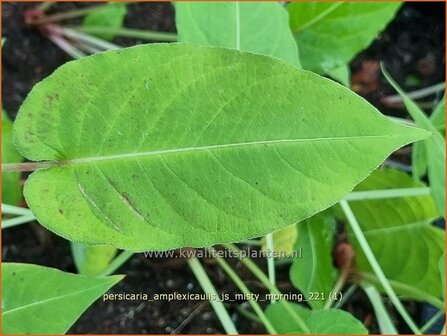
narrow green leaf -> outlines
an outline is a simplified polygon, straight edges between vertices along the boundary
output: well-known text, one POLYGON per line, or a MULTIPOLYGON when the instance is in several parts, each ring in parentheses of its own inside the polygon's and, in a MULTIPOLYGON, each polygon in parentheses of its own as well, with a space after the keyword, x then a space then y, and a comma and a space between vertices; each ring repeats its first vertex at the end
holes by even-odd
MULTIPOLYGON (((23 157, 19 154, 12 141, 12 123, 3 109, 2 111, 2 133, 1 131, 2 146, 1 150, 2 156, 2 163, 17 163, 23 161, 23 157)), ((20 172, 7 172, 2 174, 2 202, 11 205, 18 205, 22 197, 22 187, 20 184, 20 179, 21 175, 20 172)))
POLYGON ((63 334, 95 300, 123 278, 123 276, 97 277, 88 277, 67 273, 54 269, 30 264, 2 263, 2 334, 63 334))
MULTIPOLYGON (((413 145, 412 156, 412 160, 413 176, 418 179, 420 179, 426 174, 427 170, 427 153, 425 144, 422 142, 418 142, 413 145)), ((445 93, 443 97, 435 108, 429 119, 434 127, 445 137, 445 116, 446 112, 445 99, 445 93)))
POLYGON ((229 48, 277 57, 297 66, 300 67, 297 47, 288 25, 288 13, 278 2, 177 2, 175 6, 176 16, 176 24, 180 42, 198 43, 203 45, 229 48))
POLYGON ((402 3, 395 2, 293 2, 287 6, 290 18, 290 25, 295 37, 300 53, 300 60, 303 68, 319 73, 329 72, 341 66, 348 64, 356 54, 367 47, 386 26, 392 19, 402 3))
POLYGON ((397 148, 427 136, 427 131, 394 123, 350 90, 329 80, 270 57, 224 49, 182 44, 159 44, 106 52, 66 64, 33 89, 20 110, 15 125, 15 141, 23 155, 34 161, 48 160, 49 168, 36 171, 29 178, 25 188, 26 200, 39 222, 60 235, 76 241, 93 244, 111 244, 127 250, 169 249, 181 246, 205 246, 218 243, 239 241, 267 234, 308 217, 337 202, 397 148))
MULTIPOLYGON (((337 309, 329 309, 312 311, 294 303, 290 302, 290 304, 296 313, 304 319, 310 330, 310 334, 368 334, 367 329, 363 326, 361 322, 354 318, 352 315, 345 311, 337 309)), ((292 319, 284 318, 288 315, 283 306, 277 303, 273 303, 268 306, 266 310, 266 315, 279 334, 302 334, 303 332, 294 322, 292 319)))
MULTIPOLYGON (((104 8, 100 10, 91 13, 86 16, 83 21, 82 24, 83 27, 98 27, 118 28, 122 27, 123 22, 125 17, 127 13, 127 4, 123 2, 110 2, 103 6, 104 8)), ((93 34, 105 40, 112 40, 115 36, 112 34, 93 34)))
POLYGON ((399 94, 402 98, 409 113, 415 121, 418 126, 424 128, 433 134, 424 141, 427 154, 428 172, 428 176, 433 197, 438 210, 443 215, 444 219, 446 214, 445 205, 446 201, 445 192, 446 185, 445 181, 446 161, 446 144, 445 140, 422 110, 405 93, 391 77, 382 66, 382 71, 389 82, 399 94))
POLYGON ((106 269, 116 254, 117 250, 115 247, 111 246, 90 245, 86 245, 79 243, 75 242, 71 242, 71 247, 72 253, 76 267, 79 273, 85 275, 90 275, 92 276, 100 274, 104 269, 106 269))
MULTIPOLYGON (((436 297, 441 296, 441 285, 437 263, 444 249, 445 243, 445 232, 429 224, 438 216, 433 200, 430 196, 397 198, 349 202, 351 207, 380 265, 388 279, 413 287, 429 295, 436 297)), ((372 174, 363 182, 356 187, 354 191, 394 188, 423 187, 423 183, 415 181, 409 176, 402 172, 392 169, 379 169, 372 174)), ((372 273, 369 263, 351 232, 349 238, 356 252, 356 266, 360 271, 372 273)), ((396 289, 399 294, 408 295, 407 291, 404 293, 396 289)), ((420 299, 420 295, 414 299, 420 299)))
POLYGON ((444 96, 435 108, 429 119, 434 127, 436 129, 442 134, 444 134, 446 129, 446 107, 445 94, 444 92, 444 96))
MULTIPOLYGON (((334 239, 335 225, 335 219, 327 212, 322 212, 312 217, 297 224, 297 234, 298 238, 295 244, 295 249, 302 248, 304 252, 301 259, 294 259, 290 271, 290 278, 293 285, 303 293, 307 300, 309 300, 309 293, 324 293, 324 297, 327 298, 335 282, 337 276, 337 272, 333 265, 332 258, 332 252, 334 239)), ((325 304, 325 300, 311 300, 307 302, 314 309, 322 309, 325 304)))

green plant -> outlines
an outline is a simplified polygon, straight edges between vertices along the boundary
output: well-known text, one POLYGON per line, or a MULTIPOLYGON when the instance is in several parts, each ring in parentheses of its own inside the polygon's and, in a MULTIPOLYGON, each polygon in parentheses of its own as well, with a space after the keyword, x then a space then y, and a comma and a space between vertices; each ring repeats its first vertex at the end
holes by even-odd
MULTIPOLYGON (((75 263, 82 276, 71 275, 30 265, 3 265, 10 274, 3 277, 3 284, 16 306, 31 304, 11 296, 23 289, 11 280, 16 267, 26 279, 51 278, 45 271, 80 282, 78 291, 57 299, 60 304, 72 305, 70 298, 79 304, 59 327, 31 322, 29 329, 22 329, 27 316, 17 315, 15 322, 6 318, 15 308, 4 311, 4 332, 64 333, 88 305, 121 278, 109 276, 135 252, 172 249, 180 247, 207 247, 219 265, 244 295, 252 293, 242 278, 211 245, 222 244, 227 251, 241 252, 233 243, 247 240, 252 244, 263 244, 264 251, 307 249, 303 259, 293 259, 289 278, 308 302, 309 308, 283 298, 275 280, 275 258, 269 255, 267 275, 248 257, 240 260, 275 297, 265 310, 258 302, 249 300, 254 313, 245 313, 263 324, 269 333, 368 333, 367 329, 351 314, 341 309, 340 297, 349 296, 353 289, 342 292, 347 284, 360 285, 371 300, 383 334, 397 331, 380 297, 384 292, 412 331, 419 334, 426 327, 415 324, 398 297, 429 302, 444 311, 443 285, 445 232, 430 225, 436 218, 445 217, 445 141, 439 132, 445 125, 445 97, 430 119, 387 77, 400 94, 419 128, 388 118, 347 88, 319 75, 326 74, 349 86, 348 62, 372 41, 393 17, 401 3, 293 3, 284 8, 279 3, 179 3, 175 5, 178 35, 122 29, 125 6, 111 4, 40 17, 30 23, 41 27, 52 41, 79 60, 65 64, 34 88, 23 104, 14 123, 14 147, 10 146, 9 124, 5 125, 2 151, 13 154, 16 149, 29 162, 21 163, 20 155, 2 162, 2 171, 12 180, 7 197, 17 190, 19 171, 32 171, 23 190, 29 210, 12 206, 18 202, 3 206, 2 213, 19 216, 3 220, 3 228, 36 219, 46 228, 71 241, 75 263), (429 186, 394 169, 377 168, 396 150, 417 140, 418 180, 428 166, 429 186), (176 40, 182 43, 137 46, 123 49, 100 38, 119 36, 176 40), (334 266, 332 259, 336 220, 346 225, 347 242, 334 266), (61 20, 88 14, 81 26, 67 27, 57 24, 61 20), (87 58, 83 56, 105 50, 111 50, 87 58)), ((217 295, 217 291, 197 258, 187 261, 205 292, 217 295)), ((211 302, 227 334, 238 332, 222 302, 211 302)), ((50 305, 41 307, 44 321, 54 308, 50 305)), ((37 297, 33 306, 46 302, 47 297, 37 297)), ((65 280, 59 280, 60 290, 66 290, 65 280)))

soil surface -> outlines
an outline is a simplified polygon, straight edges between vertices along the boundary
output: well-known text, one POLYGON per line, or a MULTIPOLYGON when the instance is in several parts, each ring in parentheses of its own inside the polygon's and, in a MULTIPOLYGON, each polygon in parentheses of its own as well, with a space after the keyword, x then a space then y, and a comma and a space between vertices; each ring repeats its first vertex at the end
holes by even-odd
MULTIPOLYGON (((445 3, 415 3, 404 4, 395 19, 367 50, 358 55, 351 63, 352 77, 352 88, 367 99, 385 113, 396 116, 407 117, 406 111, 399 106, 390 106, 383 103, 383 97, 394 93, 380 73, 379 62, 383 62, 390 72, 407 92, 445 81, 445 3)), ((207 301, 160 301, 156 302, 132 301, 107 301, 97 300, 68 332, 73 333, 158 333, 211 334, 225 333, 207 301)), ((37 5, 32 3, 2 3, 2 33, 7 41, 2 51, 2 103, 9 115, 13 118, 32 87, 70 58, 37 31, 29 28, 23 22, 23 11, 37 5)), ((116 273, 126 274, 126 278, 111 290, 112 293, 203 293, 185 259, 171 258, 147 258, 142 254, 136 254, 116 273)), ((33 263, 57 268, 65 271, 76 272, 71 255, 69 242, 55 235, 35 222, 2 231, 2 261, 33 263)), ((129 5, 125 23, 126 27, 175 32, 174 11, 172 5, 167 3, 135 3, 129 5)), ((379 332, 370 304, 361 291, 357 291, 344 307, 365 323, 372 333, 379 332)), ((238 291, 213 260, 204 259, 203 263, 218 291, 232 294, 238 291)), ((240 333, 265 333, 263 327, 238 313, 235 307, 242 302, 228 302, 227 307, 240 333)), ((238 273, 254 293, 266 293, 262 285, 239 263, 232 261, 238 273)), ((289 264, 277 268, 279 287, 285 292, 295 292, 288 280, 289 264)), ((87 3, 66 3, 53 6, 50 12, 91 5, 87 3)), ((407 308, 416 319, 420 318, 422 310, 420 304, 409 302, 407 308)), ((386 302, 395 319, 401 333, 410 332, 395 312, 392 306, 386 302)), ((113 41, 124 46, 144 42, 136 40, 119 38, 113 41)), ((422 100, 429 111, 439 96, 433 95, 422 100)), ((408 162, 409 151, 405 149, 396 155, 401 162, 408 162)), ((259 265, 265 270, 265 260, 258 260, 259 265)))

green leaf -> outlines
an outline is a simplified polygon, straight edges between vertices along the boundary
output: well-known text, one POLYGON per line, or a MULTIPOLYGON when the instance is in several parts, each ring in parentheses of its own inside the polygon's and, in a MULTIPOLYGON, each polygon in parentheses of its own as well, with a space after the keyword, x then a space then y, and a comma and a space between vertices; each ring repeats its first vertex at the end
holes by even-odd
MULTIPOLYGON (((278 333, 278 334, 297 333, 295 334, 305 333, 294 320, 295 319, 289 318, 290 315, 284 307, 284 305, 282 305, 277 302, 269 304, 265 312, 266 315, 278 333)), ((288 302, 290 306, 293 310, 299 317, 306 322, 310 315, 311 311, 303 306, 292 302, 288 302)))
POLYGON ((89 245, 85 245, 80 243, 72 242, 71 245, 72 254, 77 268, 80 274, 88 275, 92 275, 92 276, 100 274, 108 266, 115 256, 117 251, 115 247, 111 246, 89 245))
POLYGON ((445 258, 446 260, 445 250, 444 252, 441 256, 438 263, 439 271, 440 272, 442 288, 443 296, 444 302, 445 300, 445 293, 446 283, 445 279, 446 275, 445 258))
MULTIPOLYGON (((345 311, 337 309, 329 309, 312 311, 294 303, 290 302, 290 304, 294 310, 305 322, 309 328, 311 334, 367 334, 368 332, 361 322, 345 311)), ((279 334, 302 334, 303 332, 295 322, 290 318, 285 318, 288 316, 288 312, 284 308, 284 306, 277 303, 273 303, 268 306, 266 310, 266 315, 279 334)))
POLYGON ((392 19, 402 3, 395 2, 293 2, 288 5, 290 20, 290 25, 295 37, 300 53, 300 60, 303 68, 319 73, 325 73, 347 64, 359 52, 367 47, 386 26, 392 19))
MULTIPOLYGON (((281 230, 277 231, 273 233, 273 250, 277 253, 281 255, 288 256, 293 252, 294 244, 296 240, 296 236, 297 232, 295 223, 288 226, 281 230)), ((267 248, 266 237, 262 237, 261 241, 262 245, 261 247, 263 252, 267 252, 267 248)))
MULTIPOLYGON (((441 296, 441 285, 437 263, 444 249, 445 243, 445 231, 430 225, 431 221, 438 217, 433 200, 430 196, 419 196, 417 197, 410 197, 361 201, 351 201, 350 205, 380 265, 388 279, 413 287, 429 295, 436 297, 441 296)), ((394 169, 378 169, 363 182, 356 187, 354 191, 362 191, 379 189, 424 187, 422 183, 414 180, 406 174, 394 169)), ((349 238, 356 253, 356 266, 359 271, 373 273, 367 259, 352 233, 349 233, 349 238)), ((408 293, 397 290, 398 294, 409 295, 408 293)), ((420 299, 419 295, 415 299, 420 299)))
POLYGON ((330 77, 336 80, 348 88, 351 87, 351 73, 350 69, 348 65, 342 65, 328 72, 329 77, 330 77))
POLYGON ((277 57, 297 66, 300 67, 297 47, 288 25, 288 13, 278 2, 177 2, 175 6, 176 16, 176 25, 180 42, 198 43, 203 45, 229 48, 277 57))
MULTIPOLYGON (((1 150, 2 156, 2 163, 18 163, 23 161, 23 157, 17 151, 12 141, 12 123, 3 109, 2 111, 2 130, 1 134, 2 142, 1 150)), ((22 187, 20 183, 21 173, 19 172, 4 172, 2 175, 2 202, 11 205, 18 205, 22 198, 22 187)))
POLYGON ((436 129, 443 134, 445 133, 446 125, 446 109, 445 92, 443 96, 443 97, 436 107, 435 108, 429 119, 434 127, 436 129))
POLYGON ((2 263, 2 334, 64 334, 87 308, 99 297, 124 277, 122 276, 98 277, 88 277, 67 273, 54 269, 30 264, 2 263))
POLYGON ((446 214, 445 205, 446 201, 445 192, 446 185, 445 181, 446 161, 446 144, 445 140, 422 110, 405 93, 391 77, 382 66, 382 71, 389 82, 399 94, 402 98, 409 113, 415 121, 418 126, 424 128, 433 134, 423 142, 426 148, 427 156, 428 175, 431 191, 437 208, 444 218, 446 214))
MULTIPOLYGON (((297 234, 298 238, 295 244, 296 249, 301 248, 304 252, 302 258, 293 260, 292 266, 290 269, 290 276, 292 284, 302 292, 308 301, 309 299, 309 293, 324 293, 326 299, 333 286, 337 276, 337 272, 333 265, 332 258, 332 253, 334 238, 335 226, 336 224, 334 218, 327 212, 322 212, 297 224, 297 234)), ((314 309, 322 309, 325 304, 325 300, 311 300, 307 302, 314 309)))
MULTIPOLYGON (((91 13, 86 16, 85 17, 82 23, 82 26, 87 27, 98 27, 117 28, 121 28, 125 17, 127 13, 127 4, 118 2, 110 2, 103 6, 104 8, 100 10, 91 13)), ((112 40, 115 36, 112 34, 93 34, 99 37, 106 40, 112 40)))
POLYGON ((30 160, 50 162, 36 164, 50 168, 37 170, 29 178, 25 188, 25 198, 39 222, 65 238, 90 244, 111 244, 127 250, 169 249, 184 246, 201 246, 238 241, 264 235, 306 218, 337 202, 397 148, 427 136, 426 131, 392 122, 357 95, 334 82, 270 57, 224 49, 182 44, 140 46, 108 52, 67 63, 33 89, 20 110, 15 125, 15 140, 20 151, 30 160))

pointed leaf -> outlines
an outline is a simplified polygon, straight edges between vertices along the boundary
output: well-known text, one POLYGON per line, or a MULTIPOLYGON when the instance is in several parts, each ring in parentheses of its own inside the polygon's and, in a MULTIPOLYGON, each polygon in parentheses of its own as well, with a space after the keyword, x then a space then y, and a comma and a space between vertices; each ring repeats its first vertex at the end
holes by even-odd
POLYGON ((177 2, 175 6, 176 14, 176 24, 180 42, 198 43, 203 45, 229 48, 277 57, 297 66, 300 67, 297 47, 288 25, 288 13, 278 2, 177 2))
MULTIPOLYGON (((437 263, 444 249, 445 243, 445 232, 429 224, 432 220, 438 217, 432 198, 428 196, 381 199, 362 201, 351 201, 350 205, 380 265, 388 279, 413 287, 429 295, 436 297, 441 296, 441 285, 437 263)), ((363 182, 356 187, 355 191, 396 188, 412 188, 425 186, 420 182, 414 181, 411 177, 402 172, 392 169, 379 169, 372 174, 363 182)), ((372 273, 369 263, 361 248, 353 235, 348 234, 356 253, 356 266, 360 271, 372 273)), ((396 290, 401 294, 410 295, 407 293, 396 290)), ((414 298, 420 299, 420 296, 414 298)))
POLYGON ((88 277, 67 273, 54 269, 30 264, 2 263, 2 334, 63 334, 95 300, 123 278, 122 276, 98 277, 88 277))
POLYGON ((290 18, 290 24, 300 51, 300 60, 303 68, 320 73, 327 72, 346 64, 359 52, 367 47, 374 39, 380 31, 384 29, 394 16, 401 4, 397 2, 293 2, 287 6, 290 18))
MULTIPOLYGON (((23 157, 18 153, 12 141, 12 123, 9 119, 4 109, 2 112, 2 130, 1 134, 2 142, 2 146, 1 150, 2 156, 2 163, 18 163, 23 161, 23 157)), ((22 187, 20 184, 20 180, 21 176, 20 172, 7 172, 2 174, 2 202, 11 205, 18 205, 22 198, 22 187)))
MULTIPOLYGON (((290 278, 294 286, 300 290, 308 301, 310 292, 324 293, 324 297, 327 298, 336 280, 337 274, 332 261, 332 255, 335 227, 336 224, 334 218, 327 212, 322 212, 312 217, 297 224, 297 232, 298 238, 295 244, 295 248, 302 248, 304 252, 301 259, 294 259, 290 271, 290 278)), ((307 303, 314 309, 322 309, 325 304, 326 300, 311 300, 307 303)))
POLYGON ((433 197, 438 210, 445 219, 446 212, 445 206, 446 200, 446 184, 445 180, 446 162, 446 141, 440 133, 425 114, 406 94, 391 77, 384 68, 381 69, 389 82, 399 94, 402 98, 409 113, 415 121, 417 125, 433 133, 424 142, 426 148, 427 156, 428 176, 433 197))
POLYGON ((103 53, 66 64, 33 89, 20 110, 15 125, 15 137, 19 149, 29 160, 50 162, 38 164, 50 168, 37 170, 29 178, 25 188, 26 200, 39 222, 64 237, 77 241, 94 244, 111 244, 127 250, 168 249, 183 246, 204 246, 224 242, 232 242, 263 235, 299 221, 334 204, 362 180, 394 150, 410 142, 427 137, 427 131, 394 123, 351 91, 333 82, 270 57, 224 49, 182 44, 140 46, 103 53))

